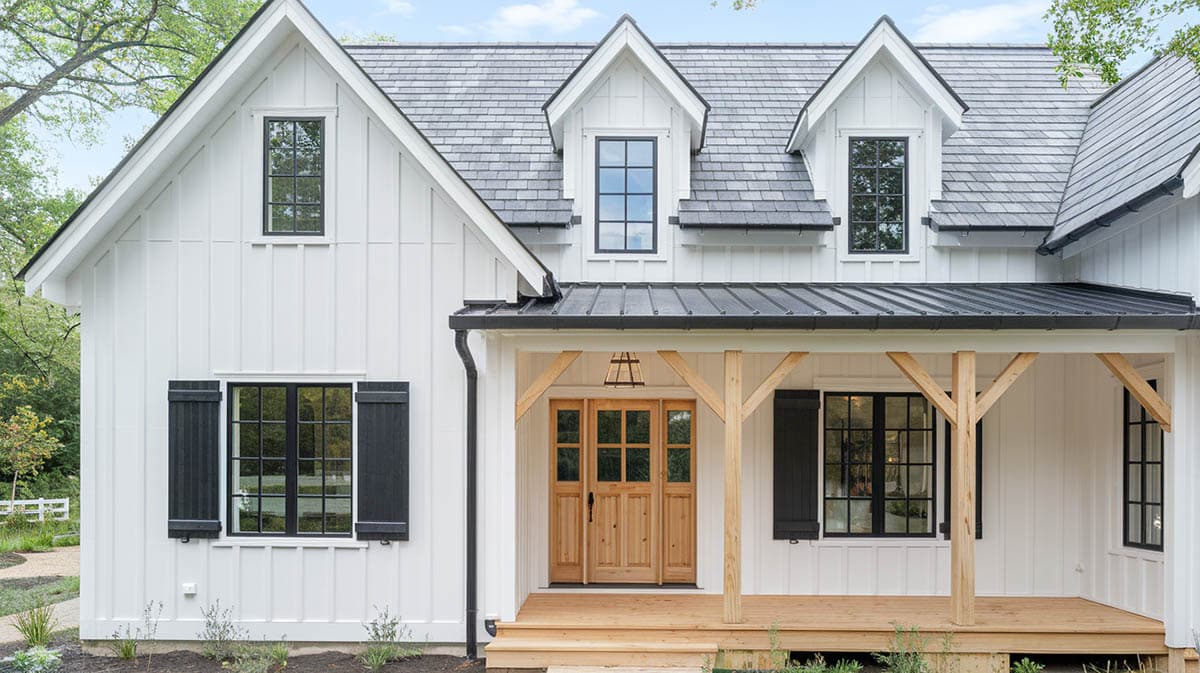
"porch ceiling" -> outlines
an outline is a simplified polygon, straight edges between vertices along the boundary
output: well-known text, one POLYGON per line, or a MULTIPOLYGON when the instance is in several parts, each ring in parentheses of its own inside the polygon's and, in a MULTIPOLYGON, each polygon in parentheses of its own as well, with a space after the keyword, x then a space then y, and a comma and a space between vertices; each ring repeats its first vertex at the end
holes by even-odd
POLYGON ((559 299, 532 299, 522 303, 473 304, 450 316, 450 328, 457 329, 977 329, 1200 329, 1200 313, 1191 297, 1082 283, 989 283, 985 284, 837 283, 564 283, 559 299))

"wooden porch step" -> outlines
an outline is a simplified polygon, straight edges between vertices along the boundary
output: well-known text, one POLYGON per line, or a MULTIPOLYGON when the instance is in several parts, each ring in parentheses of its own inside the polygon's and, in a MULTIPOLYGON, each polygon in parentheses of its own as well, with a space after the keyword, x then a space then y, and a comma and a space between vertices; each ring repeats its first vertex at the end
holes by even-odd
POLYGON ((583 667, 606 667, 672 669, 699 669, 714 662, 718 648, 717 643, 677 642, 665 642, 649 639, 639 640, 534 639, 500 635, 485 647, 488 668, 535 668, 568 667, 579 669, 583 667))

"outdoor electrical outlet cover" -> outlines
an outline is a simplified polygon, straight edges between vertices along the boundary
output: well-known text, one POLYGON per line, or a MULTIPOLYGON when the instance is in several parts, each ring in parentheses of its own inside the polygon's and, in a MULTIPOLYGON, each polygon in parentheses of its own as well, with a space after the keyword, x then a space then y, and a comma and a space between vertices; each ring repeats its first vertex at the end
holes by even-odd
POLYGON ((182 591, 184 596, 195 596, 197 592, 196 583, 184 583, 182 586, 182 591))

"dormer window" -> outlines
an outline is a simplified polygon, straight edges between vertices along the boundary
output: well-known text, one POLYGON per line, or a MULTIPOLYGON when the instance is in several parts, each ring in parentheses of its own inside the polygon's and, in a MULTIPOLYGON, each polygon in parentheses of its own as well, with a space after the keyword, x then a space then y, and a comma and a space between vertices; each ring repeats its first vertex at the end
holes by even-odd
POLYGON ((597 140, 596 157, 596 252, 601 253, 654 253, 657 249, 656 214, 656 140, 652 138, 601 138, 597 140))
POLYGON ((857 253, 902 253, 907 251, 907 138, 851 138, 849 147, 850 165, 849 173, 850 251, 857 253))

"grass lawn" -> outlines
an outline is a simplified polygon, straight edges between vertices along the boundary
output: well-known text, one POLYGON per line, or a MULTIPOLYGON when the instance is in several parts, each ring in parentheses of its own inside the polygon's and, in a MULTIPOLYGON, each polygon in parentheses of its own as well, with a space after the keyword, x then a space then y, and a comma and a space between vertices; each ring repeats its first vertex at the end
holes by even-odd
POLYGON ((41 604, 52 604, 72 599, 79 596, 79 577, 45 577, 13 578, 0 580, 0 616, 5 616, 29 610, 41 604))
POLYGON ((55 547, 79 545, 78 533, 79 527, 77 520, 72 519, 64 521, 24 522, 17 520, 9 520, 0 525, 0 554, 19 552, 28 552, 47 551, 55 547))

